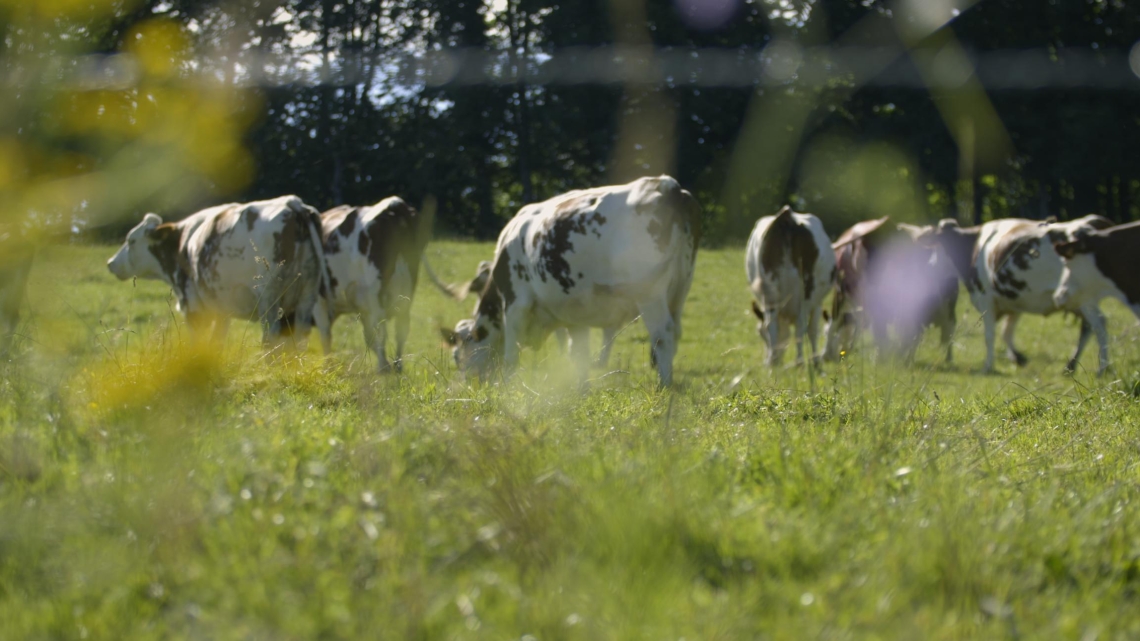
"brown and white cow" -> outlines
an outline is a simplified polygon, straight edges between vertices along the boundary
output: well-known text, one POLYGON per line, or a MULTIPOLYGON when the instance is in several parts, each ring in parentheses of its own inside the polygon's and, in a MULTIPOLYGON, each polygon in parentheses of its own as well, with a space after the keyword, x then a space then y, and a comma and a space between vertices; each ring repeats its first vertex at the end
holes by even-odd
MULTIPOLYGON (((475 292, 477 297, 484 289, 491 276, 492 262, 484 260, 478 264, 475 276, 468 282, 461 285, 445 285, 439 282, 433 276, 433 280, 444 294, 451 296, 459 300, 464 300, 471 292, 475 292)), ((603 328, 603 344, 595 364, 600 367, 605 367, 608 362, 619 328, 603 328)), ((559 328, 554 331, 560 352, 565 352, 570 342, 569 333, 566 328, 559 328)))
MULTIPOLYGON (((330 322, 341 314, 358 313, 362 321, 365 344, 376 353, 380 372, 387 371, 391 367, 386 356, 387 323, 394 319, 396 337, 395 370, 401 371, 403 350, 410 326, 410 309, 413 301, 423 250, 431 238, 432 215, 415 210, 399 197, 389 197, 370 207, 341 206, 321 214, 325 261, 328 265, 331 294, 330 322)), ((318 305, 326 305, 324 298, 318 305)), ((332 345, 325 345, 326 353, 332 345)))
POLYGON ((26 295, 27 283, 31 268, 35 251, 34 246, 15 225, 0 225, 0 359, 7 359, 20 319, 20 309, 26 295))
POLYGON ((1028 360, 1013 344, 1014 330, 1020 315, 1026 313, 1048 315, 1058 311, 1070 311, 1083 318, 1077 347, 1066 366, 1066 371, 1074 370, 1090 335, 1095 333, 1099 348, 1099 373, 1107 368, 1107 335, 1104 317, 1095 302, 1057 306, 1053 296, 1061 277, 1062 263, 1052 244, 1085 232, 1110 226, 1110 221, 1098 216, 1087 217, 1063 223, 1013 219, 996 220, 979 226, 963 228, 953 219, 943 219, 932 233, 933 238, 949 256, 983 321, 986 346, 985 373, 993 370, 996 321, 1006 316, 1003 334, 1009 358, 1020 366, 1028 360))
POLYGON ((892 228, 884 218, 858 223, 840 235, 834 244, 838 267, 836 290, 832 300, 831 312, 825 332, 830 340, 825 349, 825 356, 832 360, 851 348, 861 327, 870 325, 877 347, 882 351, 891 348, 887 337, 888 327, 894 326, 905 360, 912 359, 924 327, 929 325, 939 328, 947 362, 952 360, 952 338, 956 325, 956 306, 958 295, 958 278, 948 259, 940 250, 923 245, 917 240, 930 229, 904 224, 892 228))
POLYGON ((500 362, 508 374, 517 366, 520 347, 541 345, 553 330, 568 327, 571 338, 570 352, 584 383, 589 369, 589 327, 621 327, 641 315, 650 335, 650 356, 663 386, 673 383, 673 359, 681 333, 681 315, 693 275, 701 222, 701 211, 698 202, 670 176, 640 178, 630 183, 569 192, 543 202, 524 206, 500 233, 490 279, 482 293, 473 318, 460 321, 454 331, 443 332, 464 375, 476 374, 484 380, 500 362))
POLYGON ((270 344, 294 332, 304 338, 315 321, 323 337, 328 333, 328 316, 312 316, 322 290, 327 291, 318 212, 295 196, 283 196, 276 199, 210 207, 172 224, 151 213, 129 232, 125 243, 108 262, 108 269, 122 281, 130 278, 159 279, 170 285, 192 330, 199 332, 213 324, 216 338, 224 336, 230 318, 255 319, 261 323, 263 343, 270 344))
POLYGON ((818 330, 823 301, 835 281, 837 272, 835 252, 820 220, 812 214, 794 212, 786 205, 777 214, 760 218, 752 231, 746 250, 745 263, 746 276, 753 296, 752 309, 758 320, 757 331, 768 347, 767 364, 773 367, 780 363, 789 339, 789 325, 795 328, 796 364, 804 363, 803 340, 806 335, 810 342, 812 359, 816 358, 818 330))
POLYGON ((1140 221, 1104 229, 1078 234, 1072 239, 1057 240, 1054 244, 1055 251, 1063 258, 1064 267, 1059 284, 1054 293, 1054 301, 1058 307, 1080 306, 1094 304, 1107 297, 1115 298, 1125 304, 1140 319, 1140 271, 1137 258, 1132 252, 1140 252, 1140 221))

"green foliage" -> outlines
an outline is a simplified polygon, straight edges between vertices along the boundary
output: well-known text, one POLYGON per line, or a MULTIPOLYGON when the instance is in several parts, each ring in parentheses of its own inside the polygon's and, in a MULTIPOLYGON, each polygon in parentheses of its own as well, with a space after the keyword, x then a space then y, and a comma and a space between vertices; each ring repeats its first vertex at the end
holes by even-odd
POLYGON ((81 227, 111 223, 102 238, 115 238, 147 208, 177 219, 202 204, 296 193, 317 207, 371 203, 395 193, 418 205, 434 198, 441 228, 454 235, 490 239, 521 205, 573 189, 666 171, 696 193, 708 212, 705 238, 710 244, 741 243, 754 219, 787 203, 822 216, 834 235, 852 221, 884 214, 918 220, 960 215, 978 220, 1010 216, 1071 218, 1095 211, 1121 222, 1140 215, 1140 173, 1134 162, 1140 105, 1134 77, 1122 75, 1117 86, 1047 84, 1029 91, 985 84, 1003 73, 1019 79, 1064 70, 1071 55, 1118 65, 1137 40, 1138 5, 1117 0, 1052 4, 1007 0, 974 3, 934 33, 911 35, 905 10, 889 14, 886 3, 831 0, 744 3, 720 28, 696 29, 672 0, 621 3, 510 0, 496 4, 459 0, 220 2, 138 0, 83 3, 43 0, 35 12, 0 1, 0 55, 19 85, 0 114, 0 191, 8 180, 55 186, 63 178, 83 178, 33 198, 6 198, 0 215, 52 212, 65 225, 69 212, 81 227), (737 81, 693 86, 680 76, 658 84, 618 83, 606 65, 570 64, 582 82, 538 82, 551 54, 582 56, 594 47, 643 45, 674 53, 692 49, 701 80, 719 77, 713 53, 739 52, 742 69, 754 66, 759 51, 772 42, 819 53, 833 72, 824 81, 795 77, 782 87, 737 81), (883 85, 842 70, 843 52, 828 47, 898 47, 898 59, 883 70, 889 76, 933 77, 920 61, 946 54, 968 63, 971 53, 1048 68, 992 70, 958 88, 883 85), (139 54, 143 75, 138 85, 87 90, 48 71, 53 59, 92 52, 139 54), (400 64, 439 49, 458 51, 451 82, 429 83, 400 64), (99 190, 106 177, 116 189, 99 190), (167 122, 150 132, 153 119, 167 122))
MULTIPOLYGON (((1135 319, 1119 305, 1108 305, 1118 379, 1060 374, 1078 327, 1062 317, 1024 319, 1018 332, 1031 364, 1019 371, 1004 363, 996 376, 977 375, 983 348, 977 317, 964 301, 954 365, 944 365, 934 335, 921 346, 915 368, 873 363, 873 355, 858 350, 814 376, 795 368, 768 372, 747 306, 739 249, 701 252, 677 362, 677 390, 660 392, 648 361, 646 331, 637 323, 620 333, 608 372, 596 371, 590 391, 580 393, 555 345, 525 356, 515 381, 475 388, 461 383, 432 326, 451 324, 469 309, 421 286, 404 375, 377 377, 354 318, 338 321, 335 355, 325 360, 315 350, 269 358, 258 351, 258 327, 237 321, 222 350, 191 350, 166 288, 154 282, 117 283, 101 266, 113 248, 56 247, 42 252, 32 277, 29 310, 14 361, 0 368, 0 634, 6 638, 394 638, 588 639, 873 637, 878 638, 1132 638, 1140 632, 1138 520, 1136 366, 1140 359, 1135 319)), ((432 244, 428 254, 441 275, 457 281, 492 250, 488 244, 432 244)))

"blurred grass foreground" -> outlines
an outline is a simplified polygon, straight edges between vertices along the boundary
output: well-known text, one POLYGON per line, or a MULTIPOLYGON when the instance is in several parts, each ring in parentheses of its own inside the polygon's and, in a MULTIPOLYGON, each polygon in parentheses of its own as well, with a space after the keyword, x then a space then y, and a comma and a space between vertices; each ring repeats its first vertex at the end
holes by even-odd
POLYGON ((819 212, 833 233, 855 220, 889 214, 897 220, 1101 211, 1119 222, 1136 217, 1140 185, 1130 157, 1138 108, 1124 48, 1136 39, 1134 5, 1109 1, 1026 9, 1027 3, 796 1, 697 3, 395 1, 0 0, 0 274, 35 253, 20 320, 0 366, 0 639, 465 639, 1140 638, 1139 331, 1125 308, 1108 304, 1115 374, 1061 376, 1076 326, 1060 316, 1024 319, 1018 329, 1031 364, 990 377, 973 373, 983 351, 978 317, 963 300, 953 366, 928 336, 910 369, 873 361, 865 347, 822 372, 765 369, 741 268, 740 233, 778 201, 819 212), (104 264, 146 210, 175 220, 208 204, 295 192, 319 208, 395 196, 440 202, 440 238, 426 252, 440 274, 456 283, 492 254, 490 239, 517 206, 567 189, 668 170, 699 194, 717 247, 701 249, 677 361, 677 389, 658 391, 641 325, 620 332, 609 367, 581 394, 556 346, 526 353, 513 383, 473 388, 462 384, 434 329, 453 326, 470 308, 421 287, 402 376, 377 377, 354 318, 339 321, 333 355, 264 352, 254 323, 237 322, 223 344, 190 340, 168 287, 156 281, 117 282, 104 264), (1064 67, 1068 53, 1045 35, 1093 44, 1079 60, 1102 70, 1091 85, 1058 97, 1041 73, 1041 94, 987 95, 984 74, 945 79, 972 62, 957 38, 992 47, 1042 47, 1041 64, 1064 67), (879 75, 797 73, 832 69, 830 47, 885 44, 893 60, 915 51, 916 66, 879 75), (601 79, 575 76, 576 47, 604 46, 627 64, 601 79), (690 51, 684 78, 629 53, 690 51), (755 67, 703 69, 699 48, 726 66, 755 53, 755 67), (1104 148, 1079 158, 1065 151, 1082 140, 1104 148), (562 76, 540 69, 557 54, 562 76))

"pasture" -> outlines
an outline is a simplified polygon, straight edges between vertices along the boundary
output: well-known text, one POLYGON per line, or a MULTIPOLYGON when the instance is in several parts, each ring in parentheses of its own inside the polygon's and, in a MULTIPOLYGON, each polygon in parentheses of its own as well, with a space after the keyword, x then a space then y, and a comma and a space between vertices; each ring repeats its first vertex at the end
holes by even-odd
MULTIPOLYGON (((924 338, 914 368, 876 363, 864 349, 814 375, 800 367, 768 371, 744 281, 742 248, 700 251, 672 390, 658 391, 642 324, 621 331, 607 371, 594 370, 590 391, 579 394, 570 362, 553 344, 523 355, 517 375, 508 385, 469 386, 460 381, 436 329, 451 326, 474 306, 446 299, 421 275, 403 376, 377 376, 354 317, 335 325, 336 355, 323 359, 314 334, 306 353, 268 356, 259 350, 260 328, 235 322, 223 347, 186 348, 185 329, 165 284, 118 282, 104 267, 113 247, 54 247, 41 254, 32 275, 26 318, 15 361, 0 368, 0 637, 11 639, 471 639, 1136 638, 1140 633, 1140 330, 1123 306, 1106 301, 1114 371, 1095 379, 1096 349, 1087 350, 1074 377, 1061 374, 1079 330, 1073 319, 1025 317, 1017 335, 1031 363, 1020 371, 1000 357, 997 375, 982 376, 982 325, 963 291, 953 365, 945 366, 933 332, 924 338)), ((436 241, 426 252, 440 276, 458 282, 493 252, 489 244, 436 241)))

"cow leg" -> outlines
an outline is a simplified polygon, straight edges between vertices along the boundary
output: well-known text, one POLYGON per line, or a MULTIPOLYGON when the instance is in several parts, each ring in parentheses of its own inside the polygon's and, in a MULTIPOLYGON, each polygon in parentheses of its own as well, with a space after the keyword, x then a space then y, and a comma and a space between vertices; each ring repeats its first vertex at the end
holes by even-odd
MULTIPOLYGON (((523 342, 531 335, 530 326, 531 303, 517 298, 504 312, 502 374, 505 381, 512 376, 518 365, 523 342)), ((550 336, 548 331, 542 333, 540 338, 544 340, 550 336)))
POLYGON ((392 368, 386 356, 387 320, 383 310, 378 303, 370 303, 366 310, 361 313, 364 340, 368 348, 374 352, 378 360, 377 369, 379 373, 386 373, 392 368))
POLYGON ((1081 324, 1077 347, 1067 364, 1065 370, 1068 374, 1074 372, 1090 336, 1095 334, 1098 342, 1098 365, 1097 376, 1101 375, 1107 370, 1108 364, 1106 319, 1096 306, 1086 306, 1081 308, 1078 313, 1081 318, 1081 324))
POLYGON ((941 318, 938 323, 940 331, 940 344, 944 347, 946 355, 945 362, 949 365, 952 361, 953 350, 952 347, 952 340, 955 327, 955 320, 952 314, 946 317, 941 318))
POLYGON ((794 365, 798 366, 804 364, 803 351, 803 342, 807 327, 807 313, 801 311, 796 318, 794 329, 794 338, 796 355, 794 365))
POLYGON ((891 351, 891 346, 889 342, 889 338, 888 329, 886 321, 877 314, 870 314, 870 322, 873 341, 881 363, 886 362, 890 355, 891 351))
MULTIPOLYGON (((560 354, 566 353, 568 348, 568 343, 573 340, 571 334, 567 328, 560 327, 555 330, 555 340, 560 354)), ((572 349, 572 344, 569 348, 572 349)))
POLYGON ((230 319, 225 317, 218 316, 214 320, 212 339, 216 344, 220 344, 224 342, 228 333, 230 319))
POLYGON ((672 385, 673 361, 676 349, 676 324, 664 300, 656 299, 639 305, 639 311, 650 335, 651 355, 659 376, 659 387, 668 387, 672 385))
POLYGON ((606 367, 608 363, 617 332, 617 328, 603 328, 603 342, 602 347, 596 362, 598 367, 606 367))
POLYGON ((1070 373, 1074 372, 1078 364, 1080 356, 1083 352, 1089 338, 1092 334, 1092 328, 1083 312, 1079 314, 1081 321, 1077 346, 1073 354, 1065 367, 1065 372, 1070 373))
MULTIPOLYGON (((191 342, 196 343, 204 338, 211 327, 214 316, 208 313, 194 310, 196 311, 187 311, 185 315, 191 342)), ((262 323, 263 327, 263 344, 267 344, 269 337, 268 331, 265 323, 262 323)))
POLYGON ((1003 328, 1003 339, 1007 348, 1007 355, 1018 367, 1022 367, 1026 365, 1028 361, 1027 357, 1016 349, 1014 342, 1014 332, 1017 324, 1020 318, 1020 314, 1014 313, 1010 313, 1006 318, 1003 328))
POLYGON ((782 361, 783 349, 781 342, 779 319, 777 310, 772 309, 765 312, 764 320, 762 322, 762 331, 766 333, 768 338, 767 342, 768 352, 766 360, 766 364, 771 368, 775 368, 782 361))
POLYGON ((589 374, 590 358, 589 335, 590 331, 588 327, 581 326, 573 328, 568 331, 570 340, 569 349, 571 358, 575 365, 579 380, 579 385, 584 388, 586 387, 589 374))
POLYGON ((396 343, 395 368, 398 373, 402 372, 402 357, 404 348, 410 327, 410 306, 407 306, 396 313, 396 343))
POLYGON ((813 366, 821 365, 822 355, 818 352, 817 341, 818 337, 821 312, 821 308, 813 308, 809 313, 807 329, 807 334, 810 346, 810 361, 813 366))
POLYGON ((986 354, 983 369, 983 373, 992 373, 994 366, 994 357, 996 333, 996 320, 991 309, 980 310, 982 316, 986 354))
POLYGON ((1100 310, 1094 306, 1089 321, 1092 328, 1097 339, 1098 347, 1098 368, 1097 375, 1101 376, 1107 371, 1109 366, 1107 322, 1106 318, 1100 310))
POLYGON ((320 337, 323 354, 331 354, 332 348, 332 340, 331 336, 332 316, 330 307, 327 300, 324 296, 320 296, 314 306, 313 315, 313 321, 317 328, 320 337))
POLYGON ((917 349, 921 340, 923 328, 920 324, 900 322, 896 324, 896 330, 902 343, 903 354, 902 354, 904 363, 908 365, 913 365, 916 355, 917 349))

